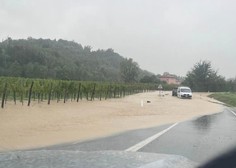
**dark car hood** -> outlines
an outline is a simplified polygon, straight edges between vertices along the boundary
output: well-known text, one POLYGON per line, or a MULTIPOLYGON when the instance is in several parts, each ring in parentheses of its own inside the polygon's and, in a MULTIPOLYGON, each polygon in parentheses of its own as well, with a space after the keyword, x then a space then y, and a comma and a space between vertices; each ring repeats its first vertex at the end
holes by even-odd
POLYGON ((134 152, 112 151, 100 151, 88 152, 76 151, 54 150, 38 150, 36 151, 20 151, 12 152, 0 153, 0 167, 9 168, 33 168, 31 167, 40 168, 77 168, 164 168, 189 168, 196 167, 196 163, 193 162, 184 157, 175 155, 155 154, 150 153, 134 152))

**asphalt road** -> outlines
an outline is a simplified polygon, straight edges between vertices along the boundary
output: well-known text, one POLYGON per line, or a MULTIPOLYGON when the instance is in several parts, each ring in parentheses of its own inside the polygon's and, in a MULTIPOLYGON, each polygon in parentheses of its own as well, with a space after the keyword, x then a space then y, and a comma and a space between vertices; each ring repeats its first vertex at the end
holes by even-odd
POLYGON ((73 142, 75 143, 57 145, 44 148, 43 149, 57 150, 88 151, 101 151, 108 150, 131 151, 138 151, 143 152, 150 153, 173 154, 183 156, 189 159, 198 163, 202 163, 236 146, 236 110, 231 109, 225 109, 223 112, 211 115, 205 116, 200 117, 193 120, 150 128, 146 129, 142 129, 131 131, 126 132, 108 137, 101 138, 83 142, 73 142))

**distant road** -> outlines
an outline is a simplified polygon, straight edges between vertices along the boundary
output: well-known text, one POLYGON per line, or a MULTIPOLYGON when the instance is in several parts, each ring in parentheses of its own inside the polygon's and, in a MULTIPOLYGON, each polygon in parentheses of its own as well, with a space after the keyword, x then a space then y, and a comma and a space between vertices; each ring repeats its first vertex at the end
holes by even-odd
POLYGON ((152 128, 135 130, 119 134, 113 136, 96 139, 84 142, 77 142, 69 144, 65 144, 48 147, 45 149, 58 150, 69 150, 92 151, 110 150, 131 151, 136 151, 152 153, 159 153, 181 155, 188 158, 193 161, 200 163, 204 162, 209 159, 216 156, 225 151, 231 148, 236 146, 236 110, 226 109, 219 113, 200 117, 193 120, 177 123, 170 124, 152 128))

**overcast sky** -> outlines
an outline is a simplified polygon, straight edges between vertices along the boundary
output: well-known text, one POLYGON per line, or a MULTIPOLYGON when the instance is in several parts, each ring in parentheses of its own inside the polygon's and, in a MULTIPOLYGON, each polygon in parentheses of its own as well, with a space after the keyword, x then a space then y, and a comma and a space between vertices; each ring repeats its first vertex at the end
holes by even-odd
POLYGON ((0 38, 5 39, 8 37, 15 39, 31 37, 36 38, 44 38, 73 40, 83 45, 90 45, 95 50, 99 48, 104 49, 112 48, 123 57, 132 58, 140 65, 140 67, 156 74, 161 74, 166 71, 175 74, 183 76, 192 68, 195 63, 201 60, 210 60, 214 69, 218 70, 218 74, 222 75, 228 78, 236 76, 236 0, 0 0, 0 38))

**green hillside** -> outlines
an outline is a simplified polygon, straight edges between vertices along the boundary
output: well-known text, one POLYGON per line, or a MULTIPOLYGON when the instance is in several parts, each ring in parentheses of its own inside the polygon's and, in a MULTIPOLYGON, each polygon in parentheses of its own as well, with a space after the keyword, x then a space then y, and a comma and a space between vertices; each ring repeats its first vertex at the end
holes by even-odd
MULTIPOLYGON (((0 43, 0 76, 6 76, 21 77, 32 78, 55 79, 71 80, 102 81, 121 81, 120 76, 120 63, 126 59, 117 53, 112 50, 114 49, 100 50, 92 51, 90 46, 82 46, 82 45, 72 41, 61 40, 39 39, 33 39, 33 38, 14 40, 10 38, 0 43)), ((152 75, 151 73, 140 69, 139 72, 139 79, 146 75, 152 75)))

